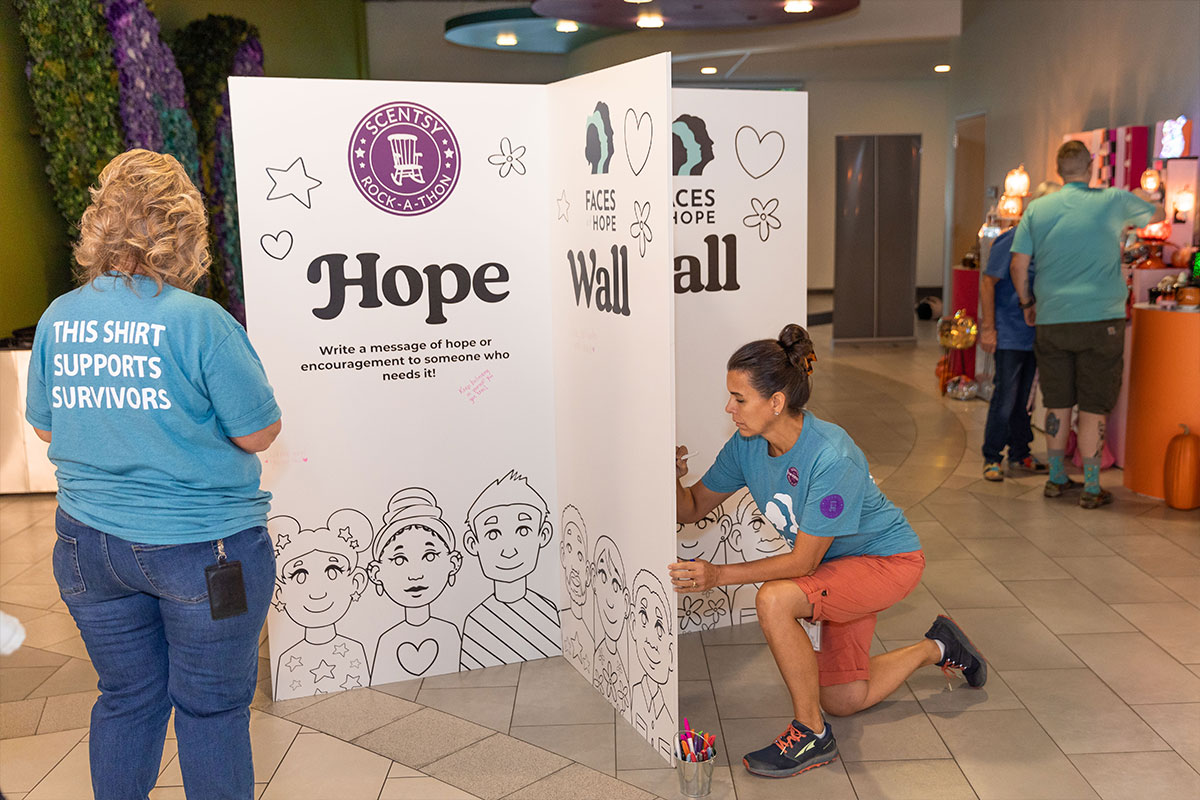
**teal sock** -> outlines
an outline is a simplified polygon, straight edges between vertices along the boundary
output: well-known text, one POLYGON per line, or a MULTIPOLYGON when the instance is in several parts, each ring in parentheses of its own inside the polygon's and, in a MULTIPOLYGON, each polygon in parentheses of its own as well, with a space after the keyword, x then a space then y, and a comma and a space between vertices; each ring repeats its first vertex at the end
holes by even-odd
POLYGON ((1049 465, 1049 480, 1054 483, 1058 484, 1062 484, 1068 481, 1064 460, 1065 450, 1057 449, 1048 449, 1047 453, 1049 465))
POLYGON ((1084 491, 1093 494, 1097 494, 1101 491, 1099 482, 1100 464, 1101 459, 1098 457, 1083 458, 1084 478, 1085 476, 1084 491))

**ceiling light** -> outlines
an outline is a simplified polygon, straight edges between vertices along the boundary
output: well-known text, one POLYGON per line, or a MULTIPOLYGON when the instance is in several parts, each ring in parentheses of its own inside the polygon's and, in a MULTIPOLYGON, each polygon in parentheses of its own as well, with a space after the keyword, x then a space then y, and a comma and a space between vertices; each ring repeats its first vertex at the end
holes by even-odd
POLYGON ((1004 184, 1004 194, 1024 197, 1029 195, 1030 178, 1022 163, 1017 169, 1011 170, 1007 173, 1004 184))
POLYGON ((641 4, 646 3, 651 1, 649 0, 625 0, 625 2, 633 4, 641 4))
POLYGON ((658 14, 640 14, 637 19, 637 26, 640 28, 662 28, 664 23, 662 16, 658 14))
POLYGON ((579 29, 578 23, 571 20, 558 20, 556 27, 556 31, 562 33, 570 33, 577 32, 579 29))
POLYGON ((784 11, 787 13, 808 13, 814 10, 813 3, 809 0, 788 0, 784 5, 784 11))
POLYGON ((700 73, 706 75, 712 75, 717 73, 718 71, 716 67, 708 66, 701 68, 700 73))
POLYGON ((951 70, 951 66, 947 64, 939 64, 934 67, 934 71, 938 73, 947 73, 951 70))
POLYGON ((1141 176, 1140 183, 1142 189, 1149 193, 1154 193, 1158 191, 1161 185, 1161 175, 1159 171, 1151 168, 1144 171, 1141 176))
POLYGON ((499 33, 496 37, 496 45, 506 47, 516 46, 518 43, 517 37, 514 33, 499 33))

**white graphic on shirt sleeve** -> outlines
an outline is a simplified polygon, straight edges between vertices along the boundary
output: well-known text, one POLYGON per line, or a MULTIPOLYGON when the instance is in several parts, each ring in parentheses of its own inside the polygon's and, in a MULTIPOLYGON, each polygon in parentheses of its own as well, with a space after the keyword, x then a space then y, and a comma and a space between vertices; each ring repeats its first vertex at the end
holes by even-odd
POLYGON ((764 513, 768 520, 782 534, 786 536, 790 533, 793 538, 798 532, 798 526, 792 506, 792 499, 789 495, 782 493, 777 493, 768 504, 764 513))

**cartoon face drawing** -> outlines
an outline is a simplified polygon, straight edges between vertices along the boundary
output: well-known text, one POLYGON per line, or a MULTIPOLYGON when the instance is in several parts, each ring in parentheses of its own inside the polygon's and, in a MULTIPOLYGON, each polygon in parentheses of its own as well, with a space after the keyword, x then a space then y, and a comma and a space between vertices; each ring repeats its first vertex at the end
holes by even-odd
POLYGON ((300 626, 314 628, 332 625, 346 614, 352 602, 360 597, 366 585, 367 575, 359 566, 359 548, 365 549, 371 537, 371 525, 366 516, 352 509, 341 509, 330 516, 327 527, 304 531, 296 519, 286 516, 272 517, 267 524, 276 544, 277 566, 275 604, 300 626))
POLYGON ((472 505, 467 516, 468 529, 463 543, 469 553, 478 557, 484 576, 498 582, 509 583, 528 577, 536 568, 540 551, 553 537, 547 504, 529 485, 527 481, 514 470, 488 485, 472 505))
POLYGON ((639 663, 653 682, 661 685, 666 683, 671 671, 674 658, 674 643, 671 638, 673 614, 669 613, 665 599, 666 593, 660 580, 647 570, 640 570, 634 581, 631 627, 632 644, 639 663))
POLYGON ((602 536, 596 541, 592 584, 601 630, 606 638, 615 641, 620 637, 624 628, 629 605, 629 595, 622 557, 613 540, 606 536, 602 536))
POLYGON ((727 539, 731 555, 735 554, 745 562, 780 554, 788 549, 788 543, 760 512, 750 492, 745 490, 740 498, 733 516, 729 520, 730 532, 727 539))
POLYGON ((584 522, 580 513, 574 506, 568 506, 563 510, 560 544, 560 562, 564 575, 570 601, 575 608, 582 608, 585 603, 588 583, 586 537, 584 522))
POLYGON ((412 525, 397 532, 382 549, 379 561, 375 563, 374 579, 380 583, 388 597, 401 606, 410 607, 426 606, 432 603, 451 582, 451 578, 458 570, 447 543, 432 529, 418 525, 412 525))
POLYGON ((730 519, 723 512, 722 506, 718 505, 702 519, 694 523, 688 524, 677 523, 677 551, 679 558, 686 560, 702 559, 708 561, 716 561, 722 543, 729 533, 730 519))

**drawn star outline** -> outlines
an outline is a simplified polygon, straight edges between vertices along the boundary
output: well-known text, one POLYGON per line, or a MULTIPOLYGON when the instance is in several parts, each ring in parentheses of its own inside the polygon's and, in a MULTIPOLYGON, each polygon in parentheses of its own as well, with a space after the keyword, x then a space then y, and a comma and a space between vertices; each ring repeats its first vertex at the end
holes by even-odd
POLYGON ((558 211, 558 219, 563 219, 569 222, 569 210, 570 204, 567 198, 566 190, 564 189, 558 199, 557 197, 558 211))
POLYGON ((272 187, 266 199, 271 200, 281 199, 290 195, 307 208, 311 208, 311 201, 310 192, 315 188, 322 185, 321 181, 309 175, 306 171, 302 157, 298 157, 292 164, 285 169, 267 167, 266 170, 273 183, 272 187))
POLYGON ((344 656, 348 655, 348 649, 347 645, 343 642, 336 644, 332 649, 334 654, 340 656, 344 656))
POLYGON ((298 668, 303 666, 303 660, 297 655, 292 654, 285 665, 288 668, 289 672, 294 672, 298 668))
POLYGON ((325 678, 334 679, 334 666, 322 659, 319 665, 310 671, 314 678, 314 684, 325 678))

